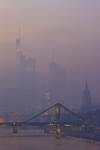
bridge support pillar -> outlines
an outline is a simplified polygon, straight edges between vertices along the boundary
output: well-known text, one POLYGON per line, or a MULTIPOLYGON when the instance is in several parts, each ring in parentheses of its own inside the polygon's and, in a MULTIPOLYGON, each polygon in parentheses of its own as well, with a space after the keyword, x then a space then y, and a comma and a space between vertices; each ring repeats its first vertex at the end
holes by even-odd
POLYGON ((56 119, 56 123, 57 123, 55 131, 57 139, 58 138, 62 137, 61 136, 61 131, 62 133, 60 125, 61 117, 61 103, 60 105, 59 103, 55 105, 55 111, 56 119))
POLYGON ((61 105, 60 104, 56 104, 55 107, 56 118, 56 122, 60 122, 61 114, 61 105))
POLYGON ((18 133, 18 129, 16 123, 14 121, 12 125, 13 129, 13 133, 16 134, 18 133))
POLYGON ((62 132, 60 127, 56 127, 56 137, 59 138, 61 137, 61 132, 62 132))
POLYGON ((44 129, 44 133, 49 134, 50 132, 50 130, 48 126, 47 125, 44 129))

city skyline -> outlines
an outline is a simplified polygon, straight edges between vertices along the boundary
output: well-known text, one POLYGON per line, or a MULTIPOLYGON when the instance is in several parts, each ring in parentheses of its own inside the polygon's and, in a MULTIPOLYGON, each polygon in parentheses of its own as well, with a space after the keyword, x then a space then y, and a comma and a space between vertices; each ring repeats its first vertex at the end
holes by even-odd
POLYGON ((0 127, 0 149, 9 150, 14 149, 25 150, 40 149, 51 150, 55 149, 64 150, 67 148, 69 150, 89 150, 91 149, 100 150, 100 71, 100 0, 0 0, 0 127))
POLYGON ((1 90, 9 87, 13 87, 15 83, 15 68, 16 62, 15 41, 18 34, 18 29, 20 25, 21 31, 21 35, 22 47, 25 51, 26 55, 31 54, 36 61, 36 67, 39 73, 43 75, 45 79, 46 78, 49 70, 48 67, 52 62, 52 53, 54 53, 54 59, 57 64, 60 64, 66 69, 67 73, 68 86, 69 94, 73 93, 70 104, 71 105, 75 106, 81 103, 82 90, 84 89, 85 80, 88 80, 89 86, 92 92, 93 98, 96 102, 100 102, 100 86, 99 82, 100 74, 99 67, 100 61, 99 56, 100 58, 100 35, 99 28, 100 24, 99 13, 100 2, 97 0, 91 0, 85 1, 78 0, 74 2, 71 0, 50 0, 52 1, 46 0, 41 1, 39 0, 31 0, 27 1, 19 0, 12 1, 14 0, 5 1, 7 0, 0 0, 0 9, 1 13, 0 14, 1 20, 0 33, 1 31, 0 38, 0 80, 1 90), (74 101, 74 98, 78 100, 74 101))

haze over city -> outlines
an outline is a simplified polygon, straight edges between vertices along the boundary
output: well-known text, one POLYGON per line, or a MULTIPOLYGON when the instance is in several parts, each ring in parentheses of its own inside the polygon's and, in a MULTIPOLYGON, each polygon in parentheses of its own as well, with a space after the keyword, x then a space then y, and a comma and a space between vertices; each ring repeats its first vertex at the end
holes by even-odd
POLYGON ((100 0, 0 0, 0 150, 42 150, 40 149, 47 150, 100 150, 100 0))
MULTIPOLYGON (((85 85, 85 81, 87 81, 91 92, 93 102, 100 103, 100 86, 99 82, 100 76, 100 71, 99 67, 100 61, 100 33, 99 29, 100 25, 100 4, 99 0, 63 0, 27 0, 29 1, 21 0, 11 0, 7 1, 5 0, 1 0, 0 3, 0 39, 0 82, 1 96, 5 89, 11 88, 15 88, 16 84, 16 39, 19 35, 19 27, 20 29, 21 49, 23 49, 25 55, 30 56, 34 58, 36 62, 36 70, 45 83, 48 79, 49 73, 49 65, 53 62, 60 64, 66 71, 66 81, 67 87, 66 89, 68 94, 63 101, 68 107, 73 108, 80 108, 82 101, 82 96, 85 85)), ((3 103, 2 97, 0 103, 3 103)), ((5 107, 5 104, 2 105, 5 107)))

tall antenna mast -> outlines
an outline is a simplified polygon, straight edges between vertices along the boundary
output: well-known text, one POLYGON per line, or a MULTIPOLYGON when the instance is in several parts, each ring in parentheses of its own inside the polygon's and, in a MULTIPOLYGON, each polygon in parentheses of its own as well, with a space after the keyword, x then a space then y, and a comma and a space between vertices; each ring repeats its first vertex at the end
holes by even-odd
POLYGON ((18 32, 18 37, 21 41, 21 27, 19 25, 18 32))
POLYGON ((52 49, 51 56, 51 60, 54 64, 55 60, 55 51, 56 50, 52 49))

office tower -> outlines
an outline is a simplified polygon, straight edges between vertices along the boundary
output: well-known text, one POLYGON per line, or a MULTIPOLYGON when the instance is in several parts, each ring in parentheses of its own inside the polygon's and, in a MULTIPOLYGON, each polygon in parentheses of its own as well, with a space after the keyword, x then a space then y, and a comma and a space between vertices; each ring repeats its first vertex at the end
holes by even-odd
POLYGON ((66 97, 66 89, 67 91, 66 85, 67 87, 66 80, 67 80, 66 77, 66 72, 64 68, 59 64, 55 63, 51 63, 50 66, 50 74, 49 81, 49 85, 51 96, 52 102, 54 103, 58 102, 62 102, 65 101, 66 97))
POLYGON ((85 84, 85 88, 83 92, 82 103, 82 105, 81 110, 85 112, 89 111, 90 109, 91 111, 92 105, 92 100, 90 90, 89 90, 87 82, 85 84))

